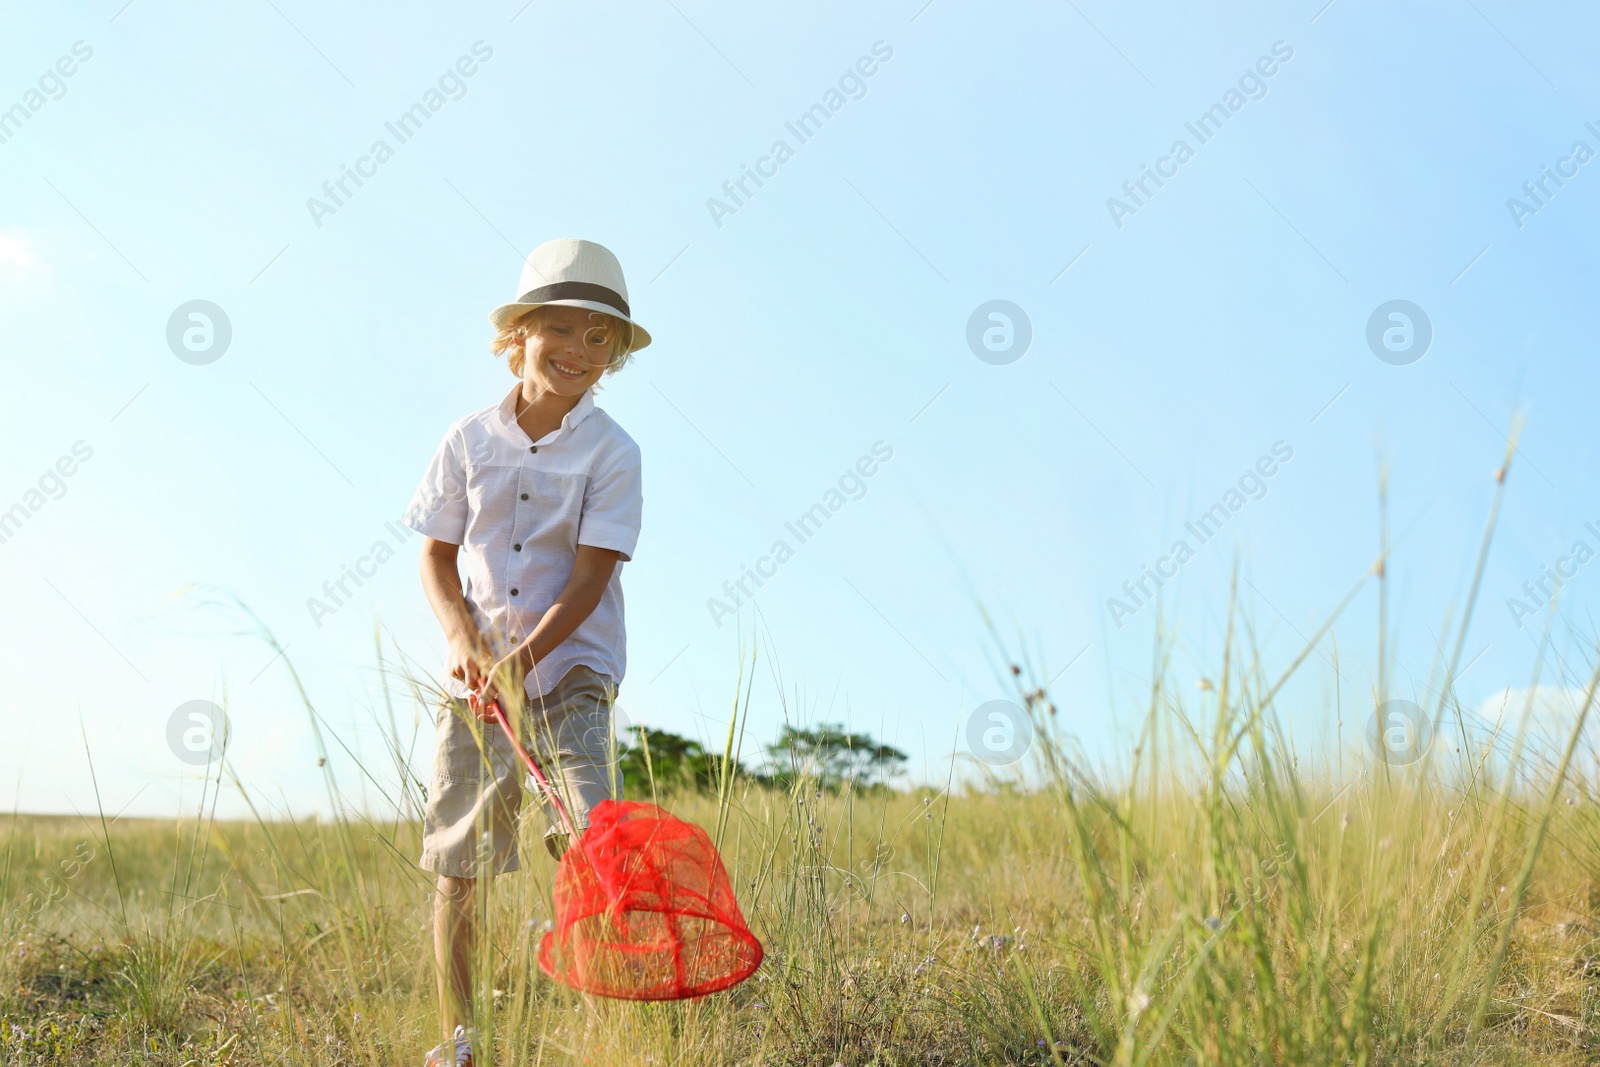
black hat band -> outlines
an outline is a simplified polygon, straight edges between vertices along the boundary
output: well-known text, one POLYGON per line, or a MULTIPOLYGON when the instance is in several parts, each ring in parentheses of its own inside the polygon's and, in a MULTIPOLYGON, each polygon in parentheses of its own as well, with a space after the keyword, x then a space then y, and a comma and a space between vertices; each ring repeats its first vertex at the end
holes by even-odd
POLYGON ((519 297, 516 303, 547 303, 557 300, 584 300, 606 304, 620 310, 623 317, 630 317, 628 302, 615 291, 599 284, 575 281, 563 281, 549 284, 533 289, 519 297))

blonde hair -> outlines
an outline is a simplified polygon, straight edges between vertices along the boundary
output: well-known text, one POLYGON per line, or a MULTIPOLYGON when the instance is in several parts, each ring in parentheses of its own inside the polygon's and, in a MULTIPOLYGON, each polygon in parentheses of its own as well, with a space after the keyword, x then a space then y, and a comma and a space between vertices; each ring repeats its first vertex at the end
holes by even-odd
MULTIPOLYGON (((488 348, 497 356, 505 354, 509 368, 518 378, 522 378, 525 359, 525 341, 548 305, 542 305, 522 313, 499 327, 488 348)), ((616 373, 631 360, 632 324, 609 314, 590 310, 591 318, 598 317, 611 339, 611 352, 609 365, 604 373, 608 375, 616 373)))

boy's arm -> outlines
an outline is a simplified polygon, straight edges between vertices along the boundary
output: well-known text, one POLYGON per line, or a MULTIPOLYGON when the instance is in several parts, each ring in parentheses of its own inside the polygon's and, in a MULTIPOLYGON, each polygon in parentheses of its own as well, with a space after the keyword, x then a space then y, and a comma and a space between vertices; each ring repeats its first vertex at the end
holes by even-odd
POLYGON ((421 577, 425 592, 449 644, 448 665, 449 673, 475 690, 487 679, 483 669, 484 643, 465 601, 457 561, 460 546, 428 537, 425 541, 421 557, 421 577))
MULTIPOLYGON (((476 708, 482 718, 493 718, 486 705, 496 696, 495 689, 501 686, 516 692, 525 676, 546 656, 567 639, 596 608, 613 574, 620 555, 618 551, 579 544, 572 573, 562 590, 529 635, 509 654, 489 670, 487 687, 476 708)), ((546 689, 560 679, 545 679, 546 689)))

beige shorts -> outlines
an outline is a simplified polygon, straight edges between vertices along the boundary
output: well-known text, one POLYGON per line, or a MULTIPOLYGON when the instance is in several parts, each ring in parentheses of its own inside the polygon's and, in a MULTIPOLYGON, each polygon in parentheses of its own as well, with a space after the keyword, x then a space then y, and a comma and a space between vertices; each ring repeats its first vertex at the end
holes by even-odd
MULTIPOLYGON (((501 873, 518 869, 517 831, 524 781, 534 789, 531 776, 495 720, 479 721, 464 700, 446 700, 439 705, 433 773, 426 804, 420 867, 443 876, 471 878, 488 869, 501 873)), ((580 664, 572 668, 551 691, 528 703, 520 717, 519 738, 560 794, 573 822, 580 830, 587 825, 591 808, 621 789, 621 772, 616 763, 611 716, 617 687, 612 679, 580 664)), ((540 796, 550 828, 545 833, 546 850, 558 856, 566 841, 556 808, 540 796)))

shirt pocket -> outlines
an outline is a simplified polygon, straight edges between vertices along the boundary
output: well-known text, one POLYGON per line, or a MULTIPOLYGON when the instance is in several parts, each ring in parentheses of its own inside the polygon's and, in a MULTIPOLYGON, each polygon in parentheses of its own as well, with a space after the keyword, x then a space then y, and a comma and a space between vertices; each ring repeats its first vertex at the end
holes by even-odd
POLYGON ((532 543, 543 548, 568 547, 575 552, 587 478, 581 473, 547 471, 526 466, 515 472, 507 489, 510 506, 515 516, 514 527, 515 535, 523 544, 532 543))

